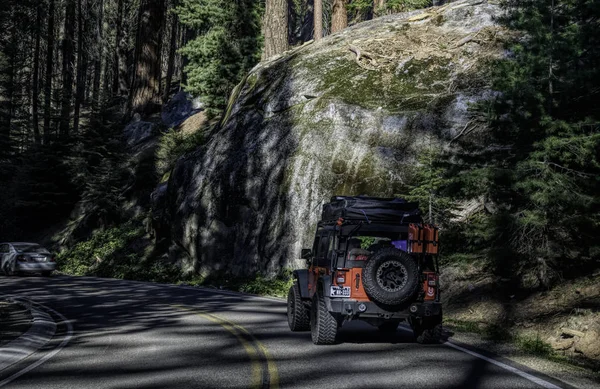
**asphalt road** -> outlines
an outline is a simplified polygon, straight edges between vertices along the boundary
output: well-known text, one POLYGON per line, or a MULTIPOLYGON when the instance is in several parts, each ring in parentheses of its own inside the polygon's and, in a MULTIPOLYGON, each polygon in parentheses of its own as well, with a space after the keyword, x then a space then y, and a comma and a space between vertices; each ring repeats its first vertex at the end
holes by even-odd
MULTIPOLYGON (((414 343, 409 331, 399 330, 395 335, 382 335, 377 329, 361 323, 351 323, 341 329, 339 344, 332 346, 314 346, 308 333, 291 333, 287 327, 284 301, 232 294, 208 290, 147 283, 80 277, 55 276, 51 278, 32 277, 14 278, 0 277, 0 293, 27 298, 55 311, 52 315, 60 322, 59 313, 68 319, 72 328, 72 335, 66 323, 60 323, 57 335, 46 347, 17 365, 0 373, 0 387, 17 388, 234 388, 468 388, 541 388, 539 384, 485 360, 445 345, 421 345, 414 343), (30 365, 41 362, 39 366, 27 371, 30 365)), ((517 366, 520 370, 542 379, 542 385, 568 386, 517 366)))

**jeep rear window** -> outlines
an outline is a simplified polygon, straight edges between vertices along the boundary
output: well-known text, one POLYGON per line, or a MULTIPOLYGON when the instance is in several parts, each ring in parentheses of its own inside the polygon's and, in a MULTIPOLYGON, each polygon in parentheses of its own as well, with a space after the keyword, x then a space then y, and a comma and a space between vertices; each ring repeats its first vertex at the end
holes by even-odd
POLYGON ((49 254, 49 251, 43 247, 39 245, 35 244, 25 244, 15 245, 17 244, 13 245, 13 246, 17 252, 22 253, 34 253, 49 254))

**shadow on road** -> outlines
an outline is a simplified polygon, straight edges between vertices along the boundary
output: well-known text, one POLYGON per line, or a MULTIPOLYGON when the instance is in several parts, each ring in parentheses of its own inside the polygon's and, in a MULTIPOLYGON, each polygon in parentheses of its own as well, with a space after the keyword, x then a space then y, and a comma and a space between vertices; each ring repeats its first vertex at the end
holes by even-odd
POLYGON ((522 387, 536 387, 533 383, 520 379, 511 373, 465 354, 441 345, 422 346, 414 343, 411 332, 400 330, 393 334, 384 334, 367 324, 359 322, 347 323, 339 333, 340 344, 329 346, 313 346, 309 332, 293 333, 289 331, 285 315, 285 302, 250 297, 215 294, 209 291, 117 280, 55 276, 49 279, 33 277, 0 279, 0 292, 26 297, 57 310, 71 320, 76 333, 73 341, 53 359, 10 384, 9 388, 30 387, 58 388, 69 387, 94 388, 185 388, 248 387, 252 376, 252 359, 236 337, 229 333, 223 325, 202 317, 199 313, 211 313, 242 326, 269 350, 271 360, 277 365, 280 387, 440 388, 515 387, 515 382, 522 387))

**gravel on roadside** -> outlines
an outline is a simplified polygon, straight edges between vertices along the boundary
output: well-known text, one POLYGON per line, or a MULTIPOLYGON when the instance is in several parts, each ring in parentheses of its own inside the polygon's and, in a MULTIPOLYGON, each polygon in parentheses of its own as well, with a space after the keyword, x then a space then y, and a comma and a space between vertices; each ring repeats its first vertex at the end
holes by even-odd
POLYGON ((478 334, 453 331, 450 340, 465 344, 503 357, 509 360, 567 383, 580 389, 598 389, 600 382, 600 374, 587 369, 564 363, 555 362, 544 358, 530 355, 522 352, 516 345, 509 343, 499 343, 489 340, 485 340, 478 334))

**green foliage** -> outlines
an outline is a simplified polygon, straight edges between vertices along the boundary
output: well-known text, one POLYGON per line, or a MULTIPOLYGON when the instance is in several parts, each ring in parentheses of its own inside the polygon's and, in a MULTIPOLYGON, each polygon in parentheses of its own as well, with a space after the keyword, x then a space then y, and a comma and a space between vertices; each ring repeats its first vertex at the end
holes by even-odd
POLYGON ((387 0, 387 9, 393 12, 404 12, 429 7, 433 4, 431 0, 387 0))
POLYGON ((445 168, 442 164, 443 159, 441 155, 441 146, 433 144, 430 137, 418 152, 417 164, 414 169, 412 183, 409 187, 409 191, 407 195, 401 196, 410 201, 414 201, 419 203, 420 208, 424 213, 424 218, 426 222, 442 226, 447 225, 453 216, 453 211, 456 207, 453 199, 445 193, 452 180, 446 177, 447 172, 445 168))
POLYGON ((211 117, 218 115, 226 108, 229 95, 235 86, 252 67, 259 61, 261 45, 260 31, 261 21, 260 17, 261 3, 250 0, 231 1, 227 0, 182 0, 176 11, 182 24, 197 31, 198 37, 190 42, 180 51, 190 60, 185 69, 188 79, 186 89, 194 95, 200 96, 207 109, 207 114, 211 117))
POLYGON ((127 251, 127 246, 144 234, 143 228, 131 224, 127 224, 118 227, 112 228, 102 231, 96 231, 88 240, 78 243, 71 248, 59 254, 57 258, 57 264, 60 270, 69 274, 76 275, 93 275, 103 263, 108 263, 117 262, 121 259, 126 257, 129 263, 133 257, 137 255, 135 252, 127 251))
POLYGON ((361 241, 361 247, 362 249, 366 249, 368 248, 375 243, 376 239, 375 237, 361 236, 357 236, 359 237, 355 237, 361 241))
POLYGON ((516 338, 516 343, 519 348, 524 352, 528 354, 533 355, 549 358, 555 355, 555 353, 551 345, 543 341, 540 337, 538 332, 535 337, 531 336, 521 336, 516 338))
POLYGON ((384 7, 382 9, 374 8, 374 0, 351 0, 347 6, 349 16, 353 21, 358 22, 368 19, 371 14, 375 14, 377 16, 392 13, 396 13, 410 11, 418 9, 430 7, 432 4, 432 0, 387 0, 384 7))
MULTIPOLYGON (((350 18, 353 22, 359 22, 367 19, 369 15, 374 11, 373 0, 352 0, 347 4, 347 8, 348 14, 350 18)), ((377 10, 378 12, 381 10, 377 10)))
POLYGON ((212 287, 266 296, 286 297, 289 289, 293 283, 292 270, 288 269, 284 269, 275 277, 266 277, 262 274, 258 274, 254 277, 249 278, 231 277, 224 274, 213 274, 207 277, 196 275, 189 276, 185 281, 179 281, 179 284, 198 286, 212 287))
POLYGON ((495 98, 478 105, 476 112, 488 120, 490 131, 487 138, 488 148, 470 163, 477 167, 460 174, 460 180, 471 184, 470 191, 486 195, 499 209, 489 220, 484 238, 491 243, 490 253, 496 261, 498 274, 516 279, 527 273, 536 274, 541 285, 548 285, 560 276, 567 276, 589 270, 599 258, 597 237, 600 233, 600 115, 597 92, 600 87, 600 4, 587 0, 557 0, 549 2, 507 0, 503 4, 507 12, 501 23, 521 33, 507 47, 510 57, 491 64, 491 75, 494 89, 500 92, 495 98))
POLYGON ((99 230, 93 233, 89 239, 78 243, 69 249, 59 254, 57 260, 59 270, 72 275, 91 275, 123 279, 163 282, 174 282, 180 278, 180 271, 175 265, 167 264, 140 251, 136 246, 145 235, 144 227, 132 222, 105 230, 99 230))
POLYGON ((156 153, 156 170, 160 178, 163 177, 171 171, 179 157, 198 148, 203 143, 204 139, 203 132, 199 130, 195 132, 186 134, 170 129, 161 136, 156 153))
POLYGON ((287 296, 288 291, 293 282, 290 271, 284 271, 275 278, 271 279, 265 277, 259 274, 253 279, 242 283, 237 289, 241 292, 269 296, 283 297, 287 296))
POLYGON ((514 335, 508 331, 507 327, 503 325, 494 323, 492 324, 488 324, 465 320, 458 320, 449 318, 445 318, 444 321, 454 329, 459 331, 479 334, 485 339, 501 342, 508 342, 513 341, 516 339, 514 335))

